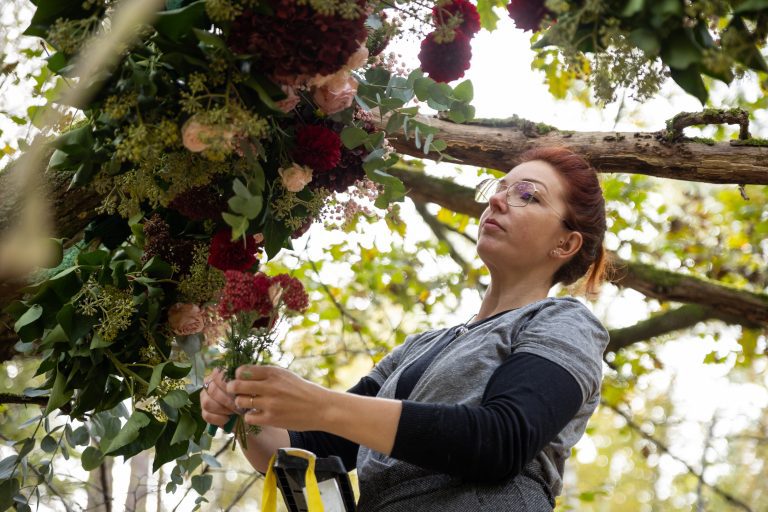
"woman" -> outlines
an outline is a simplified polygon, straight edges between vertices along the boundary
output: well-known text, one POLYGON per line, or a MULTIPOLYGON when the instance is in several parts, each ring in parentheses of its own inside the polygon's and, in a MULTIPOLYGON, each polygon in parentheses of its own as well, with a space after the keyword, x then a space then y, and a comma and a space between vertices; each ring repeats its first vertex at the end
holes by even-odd
POLYGON ((490 271, 491 282, 473 323, 411 336, 347 393, 330 391, 276 367, 240 367, 236 379, 226 384, 217 373, 200 397, 205 420, 221 426, 237 408, 247 409, 246 422, 263 426, 262 432, 249 441, 244 455, 262 473, 276 448, 290 445, 308 449, 321 456, 340 455, 349 470, 357 466, 360 485, 360 511, 456 511, 479 510, 551 511, 562 488, 563 465, 599 402, 602 354, 608 341, 606 330, 584 305, 572 298, 547 298, 550 288, 557 283, 570 284, 587 274, 587 292, 595 292, 605 267, 603 240, 605 228, 604 202, 595 171, 584 159, 563 147, 529 150, 503 179, 483 182, 477 189, 477 200, 489 200, 480 220, 477 252, 490 271))

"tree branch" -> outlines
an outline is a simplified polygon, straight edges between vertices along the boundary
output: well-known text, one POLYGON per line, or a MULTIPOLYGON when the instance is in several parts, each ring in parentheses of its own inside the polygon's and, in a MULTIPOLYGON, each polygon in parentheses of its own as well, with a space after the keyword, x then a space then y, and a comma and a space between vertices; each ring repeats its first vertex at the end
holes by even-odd
POLYGON ((606 352, 614 352, 638 342, 662 335, 692 327, 698 323, 714 319, 718 319, 730 324, 744 324, 743 320, 697 304, 687 304, 652 316, 629 327, 609 330, 610 341, 607 347, 606 352))
POLYGON ((716 485, 707 483, 703 478, 702 474, 694 469, 691 465, 681 458, 672 453, 669 447, 664 443, 645 431, 640 425, 633 421, 632 417, 626 412, 602 399, 601 400, 601 405, 607 407, 624 419, 629 427, 670 457, 685 466, 688 472, 698 479, 704 485, 710 489, 729 503, 748 512, 752 512, 752 508, 742 501, 720 488, 716 485))
MULTIPOLYGON (((539 146, 564 145, 584 156, 600 172, 622 172, 691 181, 738 184, 768 184, 768 147, 761 147, 761 140, 750 139, 727 142, 703 142, 688 138, 673 142, 667 141, 662 132, 567 132, 516 118, 507 123, 494 120, 481 124, 457 124, 444 120, 419 116, 417 120, 440 130, 433 138, 444 140, 448 146, 446 153, 467 165, 497 169, 509 169, 518 156, 526 150, 539 146)), ((407 141, 401 133, 390 142, 398 152, 419 158, 438 159, 439 155, 433 151, 427 156, 413 145, 413 139, 407 141)))

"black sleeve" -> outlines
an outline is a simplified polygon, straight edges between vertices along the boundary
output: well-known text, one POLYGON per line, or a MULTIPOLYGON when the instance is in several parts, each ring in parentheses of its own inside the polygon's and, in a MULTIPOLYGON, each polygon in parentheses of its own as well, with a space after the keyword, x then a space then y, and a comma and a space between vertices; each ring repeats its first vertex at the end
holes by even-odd
MULTIPOLYGON (((289 431, 291 447, 306 449, 312 452, 319 457, 324 457, 335 455, 341 458, 347 471, 355 469, 359 445, 339 436, 321 431, 307 431, 303 432, 289 431)), ((358 383, 346 392, 367 396, 376 396, 380 388, 379 384, 370 377, 363 377, 358 383)))
POLYGON ((559 365, 539 356, 527 353, 511 355, 493 374, 489 380, 480 406, 434 404, 404 401, 393 450, 392 457, 429 469, 465 478, 469 481, 493 482, 514 476, 559 433, 576 414, 582 405, 582 394, 576 379, 559 365))

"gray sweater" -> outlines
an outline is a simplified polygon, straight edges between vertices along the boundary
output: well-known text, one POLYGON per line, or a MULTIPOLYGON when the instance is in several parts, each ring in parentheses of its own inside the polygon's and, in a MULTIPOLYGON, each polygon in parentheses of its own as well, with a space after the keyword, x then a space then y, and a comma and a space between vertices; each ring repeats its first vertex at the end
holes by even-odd
MULTIPOLYGON (((599 403, 602 372, 602 355, 608 341, 607 331, 586 307, 573 298, 548 298, 496 317, 476 327, 447 346, 429 366, 412 391, 409 399, 421 402, 479 406, 490 375, 514 352, 534 354, 554 362, 569 372, 579 384, 584 400, 577 414, 555 438, 516 476, 498 484, 480 484, 464 482, 459 478, 430 471, 360 446, 357 464, 361 493, 359 512, 439 511, 444 512, 477 510, 500 511, 552 511, 554 497, 561 493, 564 464, 572 448, 584 433, 587 422, 599 403)), ((408 365, 417 360, 445 330, 436 330, 411 336, 378 364, 368 376, 381 385, 378 397, 394 398, 399 376, 408 365)))

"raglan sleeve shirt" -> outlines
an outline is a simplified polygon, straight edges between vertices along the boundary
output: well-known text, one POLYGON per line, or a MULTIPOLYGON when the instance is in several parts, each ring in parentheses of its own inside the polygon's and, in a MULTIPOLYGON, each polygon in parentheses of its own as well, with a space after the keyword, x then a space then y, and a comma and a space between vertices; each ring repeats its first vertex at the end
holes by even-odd
MULTIPOLYGON (((492 374, 486 386, 481 403, 477 406, 404 401, 391 457, 432 470, 460 477, 468 481, 493 482, 514 476, 570 422, 588 398, 599 392, 601 376, 601 356, 607 342, 606 330, 583 305, 572 299, 548 303, 536 313, 512 341, 512 354, 492 374)), ((311 450, 320 456, 339 455, 348 470, 354 468, 358 445, 340 437, 320 432, 290 432, 291 444, 311 450)), ((384 359, 373 371, 349 391, 374 397, 384 380, 400 363, 405 343, 384 359)))

